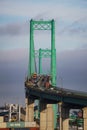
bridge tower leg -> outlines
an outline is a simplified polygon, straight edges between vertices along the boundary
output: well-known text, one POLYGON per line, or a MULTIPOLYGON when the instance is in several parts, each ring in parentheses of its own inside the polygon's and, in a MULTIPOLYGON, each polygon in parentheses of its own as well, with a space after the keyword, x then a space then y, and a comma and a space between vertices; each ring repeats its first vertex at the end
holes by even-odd
POLYGON ((30 25, 30 44, 29 57, 29 62, 28 73, 28 77, 32 75, 36 70, 35 69, 35 61, 34 48, 34 33, 33 24, 33 20, 31 18, 30 25))
POLYGON ((51 69, 52 81, 52 85, 55 86, 56 84, 56 55, 55 42, 55 24, 54 20, 52 20, 51 25, 52 25, 51 30, 51 69))

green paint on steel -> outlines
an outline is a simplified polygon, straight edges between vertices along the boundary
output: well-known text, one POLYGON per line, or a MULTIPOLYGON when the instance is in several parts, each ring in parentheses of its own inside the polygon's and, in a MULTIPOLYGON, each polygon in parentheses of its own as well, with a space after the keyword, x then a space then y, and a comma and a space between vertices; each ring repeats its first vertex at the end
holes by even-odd
POLYGON ((33 31, 34 33, 33 28, 33 23, 34 25, 33 20, 31 20, 30 23, 30 49, 29 53, 30 51, 29 56, 29 66, 28 73, 28 77, 34 73, 35 71, 35 63, 34 50, 34 43, 33 34, 34 36, 33 31))
POLYGON ((56 55, 55 42, 55 23, 53 19, 52 21, 51 25, 52 23, 51 34, 51 69, 52 81, 52 85, 55 86, 56 84, 56 55))
POLYGON ((25 126, 25 122, 8 122, 6 127, 9 128, 24 128, 25 126))
POLYGON ((42 72, 42 60, 41 51, 41 47, 39 50, 39 74, 43 73, 42 72))
POLYGON ((36 70, 35 69, 35 55, 34 40, 34 30, 51 30, 51 50, 47 49, 39 49, 39 71, 42 71, 41 64, 43 63, 41 63, 43 55, 44 57, 48 57, 51 56, 51 72, 50 70, 51 74, 52 84, 54 87, 56 84, 56 56, 55 41, 55 22, 54 20, 44 21, 43 20, 37 21, 31 20, 30 23, 30 49, 29 53, 30 51, 29 56, 29 67, 28 76, 32 75, 32 72, 33 74, 36 70), (52 52, 51 53, 49 56, 48 52, 52 52), (45 56, 44 54, 45 52, 45 56))
POLYGON ((39 74, 42 74, 43 70, 42 69, 42 58, 47 58, 51 57, 51 50, 47 49, 41 49, 40 47, 39 52, 39 56, 38 54, 39 60, 39 74))

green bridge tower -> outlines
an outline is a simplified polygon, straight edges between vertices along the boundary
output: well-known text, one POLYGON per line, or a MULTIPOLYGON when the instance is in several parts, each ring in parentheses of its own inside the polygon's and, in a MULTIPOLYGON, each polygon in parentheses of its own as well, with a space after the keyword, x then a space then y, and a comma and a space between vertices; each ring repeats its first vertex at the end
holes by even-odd
MULTIPOLYGON (((56 56, 55 41, 55 21, 53 19, 48 21, 40 20, 39 21, 33 20, 31 18, 30 25, 30 43, 29 58, 29 62, 28 73, 28 77, 29 77, 34 73, 43 74, 42 67, 42 62, 43 58, 49 58, 49 57, 51 58, 51 62, 50 66, 51 70, 50 71, 51 79, 51 83, 54 88, 56 85, 56 56), (51 32, 51 49, 47 49, 39 48, 39 51, 38 49, 36 54, 36 52, 34 44, 35 44, 34 41, 35 43, 34 38, 34 31, 36 30, 50 30, 51 32), (36 72, 35 57, 37 57, 37 55, 39 59, 38 68, 39 72, 36 72)), ((54 115, 54 127, 56 127, 56 105, 53 105, 54 115)))

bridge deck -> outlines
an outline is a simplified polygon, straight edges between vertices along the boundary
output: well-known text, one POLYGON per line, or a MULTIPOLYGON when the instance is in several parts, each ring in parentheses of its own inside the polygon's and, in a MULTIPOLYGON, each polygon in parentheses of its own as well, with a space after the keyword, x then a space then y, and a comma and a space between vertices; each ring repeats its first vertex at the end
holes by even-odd
POLYGON ((26 84, 25 83, 26 88, 25 86, 26 95, 33 98, 37 99, 41 99, 45 101, 45 102, 52 103, 52 104, 57 103, 61 101, 65 103, 68 103, 75 104, 83 106, 87 106, 87 93, 85 92, 77 91, 66 89, 62 88, 64 89, 62 89, 58 87, 56 87, 52 88, 52 87, 48 89, 39 87, 33 87, 26 84))

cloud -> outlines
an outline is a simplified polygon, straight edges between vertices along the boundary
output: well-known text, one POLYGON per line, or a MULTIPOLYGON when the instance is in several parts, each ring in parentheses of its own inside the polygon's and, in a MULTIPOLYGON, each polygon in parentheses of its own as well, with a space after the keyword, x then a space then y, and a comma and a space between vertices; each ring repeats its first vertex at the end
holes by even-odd
POLYGON ((12 24, 3 25, 3 27, 1 24, 0 29, 0 35, 2 36, 3 34, 3 36, 7 35, 11 35, 15 36, 16 34, 16 36, 22 34, 23 35, 29 33, 28 23, 22 23, 24 24, 20 23, 14 23, 12 24))
MULTIPOLYGON (((28 20, 28 23, 24 25, 18 24, 10 24, 0 27, 0 33, 1 35, 8 34, 13 35, 24 34, 28 33, 28 27, 29 21, 31 18, 36 19, 53 19, 53 17, 56 21, 58 30, 57 28, 58 33, 59 31, 59 35, 62 34, 67 33, 71 35, 81 34, 85 35, 85 34, 87 31, 87 13, 87 8, 83 7, 85 8, 81 7, 81 9, 76 3, 76 6, 74 6, 76 1, 72 2, 72 5, 69 4, 71 3, 67 0, 68 1, 67 5, 66 2, 59 2, 61 1, 51 2, 53 1, 49 2, 48 1, 42 2, 38 1, 37 3, 34 1, 30 2, 26 1, 24 2, 22 1, 20 5, 20 1, 13 1, 9 0, 9 2, 5 1, 1 2, 0 7, 1 5, 0 11, 1 9, 0 14, 4 16, 12 16, 12 20, 14 16, 16 18, 20 17, 21 20, 21 17, 24 17, 25 21, 28 20), (60 21, 64 22, 61 24, 59 24, 59 20, 60 21), (82 25, 84 22, 84 26, 82 25), (10 5, 10 9, 9 7, 10 5), (82 20, 83 18, 83 22, 82 20)), ((80 2, 80 7, 83 2, 81 0, 80 2)), ((83 5, 85 6, 84 3, 83 5)), ((11 19, 10 17, 9 19, 11 19)), ((23 22, 23 19, 22 20, 23 22)))
POLYGON ((61 32, 59 29, 58 34, 59 35, 63 35, 61 34, 68 33, 69 34, 70 32, 70 35, 74 35, 79 34, 77 35, 81 34, 84 35, 82 36, 87 35, 87 16, 85 17, 83 17, 74 21, 69 25, 65 26, 62 30, 61 28, 61 32))
POLYGON ((77 35, 82 34, 82 36, 86 35, 87 37, 87 17, 86 17, 81 20, 79 20, 73 23, 72 25, 68 30, 69 33, 73 35, 79 34, 77 35), (84 21, 85 21, 85 22, 84 23, 84 21))
MULTIPOLYGON (((84 16, 84 17, 87 16, 86 11, 87 13, 87 8, 81 8, 77 6, 75 6, 75 2, 71 7, 70 5, 63 2, 57 2, 59 1, 54 2, 50 1, 52 2, 46 2, 48 1, 42 2, 38 1, 37 3, 34 1, 30 2, 32 1, 28 1, 24 2, 22 0, 21 4, 19 0, 19 3, 18 1, 12 2, 14 1, 7 2, 9 1, 5 1, 1 3, 0 6, 0 14, 5 15, 5 14, 9 15, 20 16, 29 16, 27 17, 31 18, 29 17, 34 18, 37 16, 40 16, 41 19, 41 15, 43 19, 45 17, 49 19, 50 18, 54 18, 61 19, 65 21, 73 21, 80 18, 84 16), (43 13, 46 12, 48 13, 43 13)), ((68 2, 69 4, 69 1, 68 2)))

